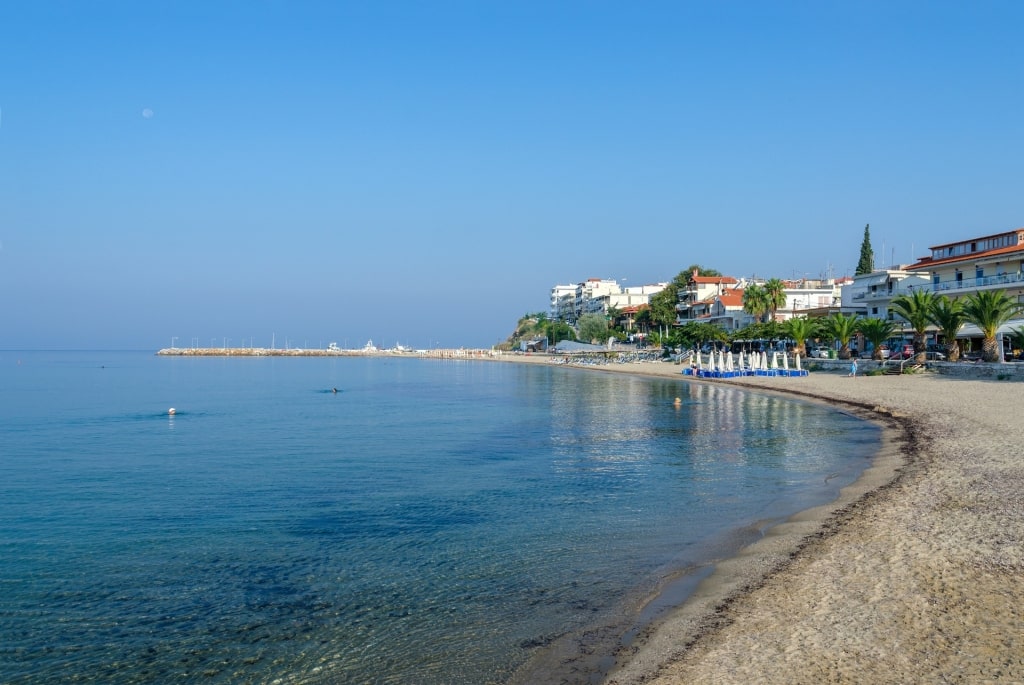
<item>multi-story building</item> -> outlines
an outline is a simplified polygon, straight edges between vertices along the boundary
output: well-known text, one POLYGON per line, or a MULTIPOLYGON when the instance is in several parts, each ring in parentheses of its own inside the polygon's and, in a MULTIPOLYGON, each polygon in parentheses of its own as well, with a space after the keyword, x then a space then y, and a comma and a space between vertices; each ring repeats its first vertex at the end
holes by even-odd
POLYGON ((551 291, 550 317, 554 320, 562 320, 573 324, 577 318, 576 309, 576 293, 577 285, 555 285, 551 291))
POLYGON ((687 287, 679 289, 676 309, 677 313, 676 324, 682 324, 689 321, 700 320, 708 321, 712 304, 717 296, 727 292, 739 289, 742 294, 741 284, 735 278, 728 276, 700 276, 696 268, 687 281, 687 287))
POLYGON ((788 280, 783 281, 784 285, 785 303, 776 313, 776 320, 781 322, 798 316, 821 316, 837 310, 841 305, 843 286, 850 280, 847 278, 833 279, 810 279, 788 280))
POLYGON ((844 287, 842 293, 842 303, 844 310, 855 312, 867 317, 874 318, 893 319, 894 315, 890 312, 889 304, 894 297, 911 292, 915 288, 926 287, 929 283, 929 276, 927 272, 902 269, 877 270, 870 273, 854 276, 849 284, 844 287))
POLYGON ((633 286, 624 288, 618 293, 610 294, 601 298, 606 305, 603 311, 607 312, 611 308, 622 310, 628 307, 641 307, 649 304, 652 296, 667 288, 668 283, 657 283, 640 286, 633 286))
MULTIPOLYGON (((843 291, 844 305, 863 304, 863 313, 870 317, 900 319, 890 309, 891 299, 921 289, 956 299, 985 290, 1002 290, 1010 297, 1024 305, 1024 227, 1011 231, 933 246, 930 255, 897 269, 878 271, 856 277, 853 284, 843 291)), ((965 324, 958 337, 969 339, 980 339, 982 333, 974 326, 965 324)), ((1000 330, 1001 335, 1024 326, 1024 318, 1018 318, 1004 325, 1000 330)))
POLYGON ((668 283, 659 283, 623 288, 614 280, 592 278, 575 285, 555 285, 551 291, 551 317, 573 324, 584 314, 591 313, 606 314, 613 309, 620 310, 631 309, 634 313, 644 306, 649 305, 651 297, 666 288, 668 283))
POLYGON ((717 325, 727 331, 739 330, 756 322, 756 318, 743 309, 743 289, 738 287, 731 289, 726 289, 701 303, 697 310, 707 312, 699 316, 696 320, 717 325))
MULTIPOLYGON (((696 320, 717 324, 728 330, 737 330, 756 322, 755 318, 743 311, 743 291, 750 285, 764 285, 764 280, 749 280, 720 276, 708 277, 695 274, 690 277, 687 288, 681 289, 677 306, 677 325, 696 320)), ((830 279, 824 280, 803 279, 784 282, 785 303, 775 313, 776 321, 784 321, 795 316, 824 315, 838 306, 841 298, 841 286, 846 282, 842 279, 830 279)))
POLYGON ((621 288, 615 280, 591 278, 577 285, 576 294, 576 306, 577 318, 587 313, 601 313, 607 309, 607 296, 621 293, 621 288))
POLYGON ((584 313, 601 313, 607 310, 609 296, 621 294, 622 289, 615 280, 592 278, 574 285, 557 285, 552 288, 551 295, 551 317, 573 325, 584 313))
POLYGON ((927 272, 930 276, 931 290, 936 293, 954 296, 984 290, 1005 290, 1007 294, 1024 303, 1024 227, 1012 231, 931 247, 931 254, 906 267, 910 270, 927 272))

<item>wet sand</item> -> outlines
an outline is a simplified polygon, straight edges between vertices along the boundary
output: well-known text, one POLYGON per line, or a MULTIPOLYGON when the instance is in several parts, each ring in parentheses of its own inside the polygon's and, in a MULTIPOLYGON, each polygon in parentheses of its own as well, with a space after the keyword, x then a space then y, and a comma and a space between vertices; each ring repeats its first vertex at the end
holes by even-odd
MULTIPOLYGON (((821 372, 798 378, 756 377, 713 381, 826 402, 886 426, 884 446, 871 468, 833 504, 804 512, 718 567, 685 604, 654 624, 620 653, 606 682, 613 685, 697 683, 957 683, 1024 682, 1024 564, 1024 429, 1019 418, 1024 387, 1016 382, 956 379, 929 374, 848 378, 845 374, 821 372)), ((677 364, 634 363, 589 367, 604 372, 676 377, 686 383, 677 364)))

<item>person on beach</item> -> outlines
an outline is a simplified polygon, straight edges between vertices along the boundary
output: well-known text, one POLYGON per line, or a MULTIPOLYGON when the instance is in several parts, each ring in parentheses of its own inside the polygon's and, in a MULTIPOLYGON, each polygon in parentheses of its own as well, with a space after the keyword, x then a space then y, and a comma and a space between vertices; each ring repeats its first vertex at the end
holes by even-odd
POLYGON ((857 373, 857 361, 856 357, 852 358, 849 376, 851 377, 855 377, 857 373))

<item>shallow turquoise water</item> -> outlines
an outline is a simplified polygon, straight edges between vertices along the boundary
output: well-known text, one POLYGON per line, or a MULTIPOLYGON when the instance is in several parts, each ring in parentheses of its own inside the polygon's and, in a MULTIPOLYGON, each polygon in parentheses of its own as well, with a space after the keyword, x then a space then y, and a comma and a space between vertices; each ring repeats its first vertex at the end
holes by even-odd
POLYGON ((162 358, 139 352, 1 352, 0 365, 0 682, 27 683, 77 680, 91 682, 498 683, 555 639, 600 625, 628 629, 630 600, 649 591, 672 569, 699 565, 743 542, 762 525, 831 498, 866 466, 880 439, 876 428, 822 407, 720 387, 543 366, 392 358, 162 358))

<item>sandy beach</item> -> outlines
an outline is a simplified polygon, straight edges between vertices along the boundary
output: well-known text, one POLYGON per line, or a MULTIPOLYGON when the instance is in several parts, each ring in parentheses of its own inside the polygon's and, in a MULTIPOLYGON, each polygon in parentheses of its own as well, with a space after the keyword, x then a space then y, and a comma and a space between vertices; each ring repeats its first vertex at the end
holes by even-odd
MULTIPOLYGON (((826 402, 886 426, 886 440, 872 467, 831 505, 802 513, 732 559, 724 560, 684 605, 657 622, 620 654, 606 682, 613 685, 699 683, 953 683, 1024 682, 1024 496, 1024 460, 1019 455, 1024 433, 1018 415, 1024 386, 1016 382, 956 379, 929 374, 849 378, 846 374, 821 372, 798 378, 756 377, 715 381, 826 402)), ((684 381, 676 364, 634 363, 596 367, 605 372, 679 377, 684 381)))

